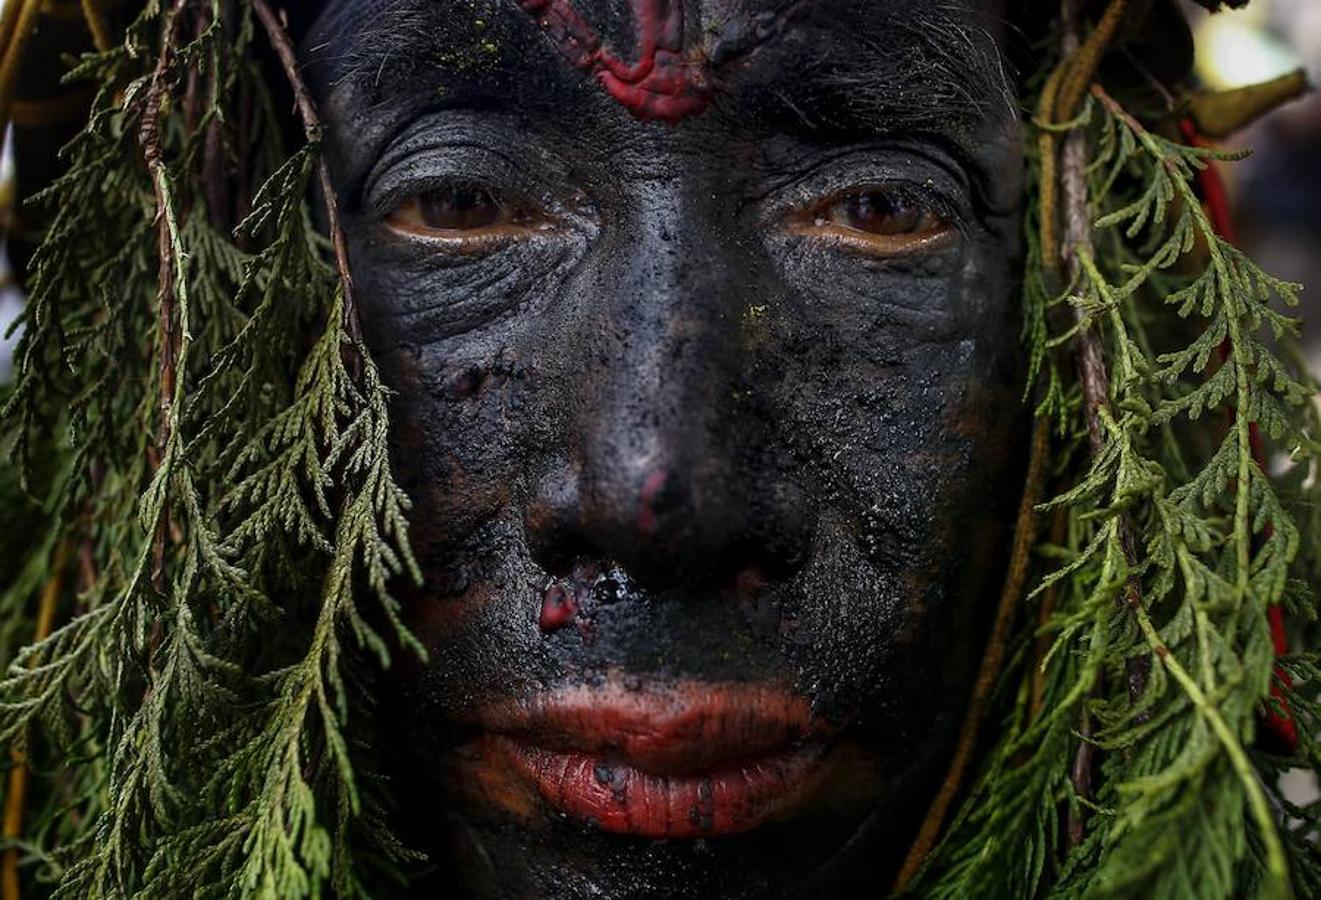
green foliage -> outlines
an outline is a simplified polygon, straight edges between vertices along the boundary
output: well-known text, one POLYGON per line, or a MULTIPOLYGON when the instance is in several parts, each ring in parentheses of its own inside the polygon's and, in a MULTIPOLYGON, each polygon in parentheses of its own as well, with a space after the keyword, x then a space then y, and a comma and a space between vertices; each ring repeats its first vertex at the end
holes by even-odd
MULTIPOLYGON (((1040 550, 1064 563, 1044 577, 1031 600, 1056 600, 1043 633, 1054 641, 1048 657, 1006 673, 1007 718, 963 809, 913 893, 923 897, 1094 897, 1205 898, 1313 896, 1318 887, 1317 809, 1294 809, 1279 794, 1278 775, 1291 767, 1316 771, 1316 654, 1310 649, 1281 663, 1303 689, 1287 691, 1289 710, 1302 734, 1297 752, 1286 758, 1253 751, 1261 715, 1280 706, 1270 696, 1275 661, 1267 609, 1281 604, 1294 615, 1314 619, 1317 542, 1304 542, 1298 521, 1317 509, 1318 444, 1312 385, 1296 357, 1286 360, 1279 350, 1295 336, 1298 323, 1273 305, 1295 306, 1300 286, 1274 279, 1217 234, 1194 189, 1199 170, 1237 157, 1161 138, 1101 92, 1082 117, 1092 154, 1086 175, 1095 246, 1073 246, 1075 276, 1056 297, 1037 271, 1026 278, 1027 330, 1043 414, 1055 419, 1066 451, 1060 474, 1062 489, 1041 513, 1066 518, 1067 542, 1040 550), (1063 359, 1089 332, 1100 336, 1109 381, 1107 403, 1099 408, 1100 452, 1086 453, 1087 413, 1072 362, 1063 359), (1253 458, 1258 429, 1288 472, 1273 478, 1253 458), (1033 677, 1042 679, 1044 702, 1035 714, 1027 699, 1033 677)), ((1029 267, 1043 267, 1032 237, 1029 267)))
POLYGON ((99 90, 88 126, 67 150, 69 171, 44 194, 55 220, 33 262, 16 381, 4 397, 4 441, 16 466, 0 470, 4 507, 24 516, 39 539, 5 539, 5 558, 23 566, 2 597, 7 678, 0 685, 0 740, 29 747, 37 802, 28 804, 34 866, 59 897, 296 896, 366 894, 374 876, 354 861, 399 856, 377 827, 380 800, 363 774, 361 731, 371 725, 360 657, 387 666, 392 645, 421 650, 403 628, 386 583, 399 573, 419 577, 406 539, 407 500, 392 478, 387 457, 388 395, 370 358, 353 337, 345 298, 308 200, 320 149, 313 143, 286 155, 254 50, 255 30, 246 4, 236 28, 225 32, 219 2, 146 8, 117 49, 83 59, 69 78, 95 81, 99 90), (52 573, 57 545, 82 563, 61 573, 80 588, 50 637, 14 653, 33 633, 32 599, 52 573), (221 210, 207 210, 207 182, 226 178, 222 196, 252 196, 251 211, 231 234, 221 210), (159 160, 140 146, 158 115, 159 160), (219 136, 229 158, 203 152, 219 136))

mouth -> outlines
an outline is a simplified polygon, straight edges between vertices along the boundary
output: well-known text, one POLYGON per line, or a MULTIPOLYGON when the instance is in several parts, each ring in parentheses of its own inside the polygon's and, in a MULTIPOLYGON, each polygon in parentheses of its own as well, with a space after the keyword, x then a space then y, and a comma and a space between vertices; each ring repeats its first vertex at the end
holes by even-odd
POLYGON ((482 733, 470 746, 484 797, 511 812, 527 814, 529 794, 556 811, 604 831, 660 839, 702 838, 744 832, 773 821, 790 818, 816 795, 831 770, 833 728, 812 716, 807 700, 770 686, 686 683, 661 685, 611 680, 599 687, 575 687, 483 707, 475 718, 482 733))

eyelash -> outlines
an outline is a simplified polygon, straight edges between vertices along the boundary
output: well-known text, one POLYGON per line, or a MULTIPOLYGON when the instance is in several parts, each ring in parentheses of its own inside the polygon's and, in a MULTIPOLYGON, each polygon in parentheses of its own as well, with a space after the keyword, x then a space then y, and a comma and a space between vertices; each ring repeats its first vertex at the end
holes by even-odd
POLYGON ((832 199, 867 192, 876 192, 888 194, 899 200, 922 207, 946 221, 962 235, 967 233, 968 218, 962 206, 945 193, 927 184, 906 180, 882 178, 871 180, 858 180, 840 177, 832 179, 814 179, 814 183, 803 180, 788 189, 789 197, 774 205, 767 214, 768 224, 787 219, 822 205, 832 199))
MULTIPOLYGON (((430 232, 389 223, 410 201, 416 203, 428 193, 472 191, 488 193, 499 205, 524 206, 543 217, 543 232, 551 232, 567 218, 563 205, 545 199, 542 185, 542 199, 533 200, 534 192, 499 187, 491 179, 451 176, 432 176, 399 184, 381 195, 374 204, 378 220, 397 233, 410 233, 412 238, 447 244, 451 251, 484 255, 525 239, 538 229, 530 229, 522 235, 506 234, 497 237, 488 229, 474 228, 468 236, 441 229, 430 232)), ((763 221, 764 227, 792 231, 798 229, 793 218, 806 216, 852 196, 870 193, 885 194, 900 203, 912 205, 932 215, 949 228, 947 233, 961 239, 967 237, 968 225, 961 206, 930 186, 929 182, 920 184, 909 180, 880 179, 861 182, 839 178, 834 190, 823 190, 822 179, 813 179, 819 186, 808 190, 805 177, 787 192, 798 196, 781 203, 763 221)), ((911 244, 914 253, 944 244, 911 244)), ((829 240, 825 233, 813 233, 808 229, 808 237, 818 240, 829 240)))

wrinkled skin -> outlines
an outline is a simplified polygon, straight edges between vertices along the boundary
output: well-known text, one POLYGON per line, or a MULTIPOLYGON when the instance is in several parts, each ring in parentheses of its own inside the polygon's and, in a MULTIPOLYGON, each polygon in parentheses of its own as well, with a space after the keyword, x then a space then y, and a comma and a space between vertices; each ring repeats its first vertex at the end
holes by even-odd
MULTIPOLYGON (((658 2, 697 71, 681 105, 627 102, 551 27, 513 0, 405 0, 384 5, 341 0, 302 43, 325 120, 368 342, 393 390, 396 471, 415 503, 413 542, 426 577, 420 589, 401 588, 408 623, 430 650, 428 662, 398 665, 386 697, 408 837, 438 861, 436 884, 477 898, 872 896, 891 879, 947 763, 1000 583, 1021 476, 1025 413, 1015 307, 1020 149, 985 3, 970 11, 944 0, 690 0, 678 11, 658 2), (677 684, 771 686, 803 700, 843 761, 802 803, 740 833, 670 839, 607 832, 596 820, 566 813, 487 759, 474 739, 473 709, 556 690, 624 685, 646 699, 677 684), (943 236, 901 253, 860 246, 819 225, 821 202, 861 190, 889 191, 948 225, 943 236), (534 219, 471 240, 408 231, 397 218, 411 197, 460 184, 503 198, 534 219), (576 612, 549 606, 548 587, 578 595, 576 612)), ((577 0, 573 10, 620 60, 637 58, 640 8, 623 0, 577 0)))

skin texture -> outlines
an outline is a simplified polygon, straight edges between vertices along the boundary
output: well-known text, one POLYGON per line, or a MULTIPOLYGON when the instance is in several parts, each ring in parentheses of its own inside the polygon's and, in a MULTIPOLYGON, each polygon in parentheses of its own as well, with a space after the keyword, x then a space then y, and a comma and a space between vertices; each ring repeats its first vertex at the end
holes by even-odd
POLYGON ((401 588, 409 624, 431 651, 427 663, 401 663, 383 695, 408 838, 434 856, 437 875, 417 888, 482 898, 870 896, 893 875, 947 761, 997 594, 1020 482, 1025 420, 1016 315, 1018 131, 996 52, 993 10, 936 0, 574 0, 402 0, 329 4, 302 43, 323 116, 369 343, 396 395, 393 441, 399 476, 415 502, 413 542, 427 577, 421 589, 401 588), (634 807, 553 802, 573 779, 528 780, 491 733, 494 709, 526 710, 546 697, 573 698, 551 718, 606 755, 598 783, 634 795, 634 807), (748 780, 700 773, 780 728, 794 752, 826 753, 831 763, 784 790, 785 805, 719 833, 722 821, 762 806, 720 799, 748 780), (455 189, 499 198, 507 212, 496 227, 439 232, 418 221, 416 197, 455 189), (615 776, 616 753, 663 768, 694 768, 692 817, 666 827, 644 775, 615 776), (869 192, 897 200, 916 229, 883 239, 835 221, 840 199, 869 192), (731 709, 786 711, 775 727, 745 724, 731 709), (700 742, 684 736, 692 714, 706 731, 700 742), (649 822, 673 839, 631 833, 649 822))

